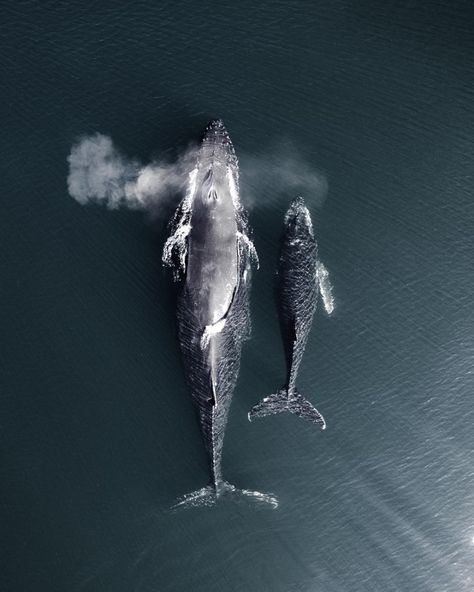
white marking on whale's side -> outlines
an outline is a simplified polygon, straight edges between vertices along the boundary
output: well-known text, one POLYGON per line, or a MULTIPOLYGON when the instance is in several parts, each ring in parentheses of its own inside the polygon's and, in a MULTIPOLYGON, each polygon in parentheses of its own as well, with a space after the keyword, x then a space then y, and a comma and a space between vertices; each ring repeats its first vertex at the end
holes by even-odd
POLYGON ((211 337, 221 332, 225 325, 227 319, 223 318, 211 325, 206 325, 205 329, 201 338, 201 349, 204 350, 208 345, 211 337))

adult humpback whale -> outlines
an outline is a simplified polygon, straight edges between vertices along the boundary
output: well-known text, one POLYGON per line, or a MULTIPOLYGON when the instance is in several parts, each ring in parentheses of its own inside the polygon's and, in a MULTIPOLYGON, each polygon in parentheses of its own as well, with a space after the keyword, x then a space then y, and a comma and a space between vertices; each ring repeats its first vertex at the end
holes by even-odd
POLYGON ((267 502, 276 507, 277 501, 273 496, 236 488, 223 480, 221 462, 223 442, 230 404, 239 369, 242 342, 250 333, 249 297, 251 262, 257 260, 255 249, 248 235, 247 215, 240 202, 238 186, 238 163, 232 143, 222 120, 211 121, 205 131, 199 151, 196 166, 190 174, 188 190, 171 223, 172 233, 165 244, 163 254, 163 263, 174 268, 175 279, 182 281, 177 303, 178 331, 187 380, 194 403, 197 408, 204 441, 209 456, 212 481, 211 485, 184 496, 175 506, 212 505, 221 495, 244 496, 267 502))
POLYGON ((248 415, 250 422, 253 418, 288 411, 319 425, 325 430, 326 424, 320 412, 297 391, 295 382, 307 342, 320 292, 326 311, 330 314, 335 308, 327 270, 318 257, 318 249, 313 230, 310 214, 301 197, 297 197, 291 204, 285 216, 285 230, 279 264, 279 315, 287 367, 287 380, 283 389, 265 398, 250 411, 248 415))

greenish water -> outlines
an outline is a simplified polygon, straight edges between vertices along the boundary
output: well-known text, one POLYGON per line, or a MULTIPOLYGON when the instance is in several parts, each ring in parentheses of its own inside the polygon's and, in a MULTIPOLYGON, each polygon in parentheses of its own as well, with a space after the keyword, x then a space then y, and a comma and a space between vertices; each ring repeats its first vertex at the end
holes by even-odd
POLYGON ((472 9, 468 2, 276 2, 243 2, 104 2, 3 2, 0 36, 2 92, 0 260, 1 369, 0 414, 2 561, 0 588, 10 592, 251 591, 262 592, 471 591, 474 585, 473 288, 473 179, 474 103, 472 9), (223 117, 242 163, 242 195, 252 203, 250 217, 261 268, 254 276, 252 299, 253 337, 245 346, 224 449, 224 471, 228 480, 241 487, 277 493, 281 506, 274 512, 229 504, 177 514, 166 512, 176 497, 208 483, 207 459, 183 375, 174 322, 174 290, 160 263, 169 209, 151 223, 141 213, 80 205, 67 195, 67 155, 79 134, 108 133, 123 153, 147 161, 188 144, 214 116, 223 117), (323 433, 293 417, 281 416, 249 424, 246 411, 284 379, 283 353, 273 299, 274 274, 283 214, 290 199, 264 157, 290 145, 327 181, 327 198, 308 196, 324 262, 331 273, 337 309, 330 319, 319 310, 300 373, 299 388, 324 415, 329 428, 323 433), (244 167, 261 157, 263 182, 244 167))

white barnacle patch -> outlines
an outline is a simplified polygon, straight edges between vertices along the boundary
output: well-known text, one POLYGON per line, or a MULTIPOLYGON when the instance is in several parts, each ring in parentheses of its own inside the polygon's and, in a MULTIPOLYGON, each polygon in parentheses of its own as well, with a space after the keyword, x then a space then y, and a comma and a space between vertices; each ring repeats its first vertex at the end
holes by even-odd
POLYGON ((174 276, 175 280, 179 277, 180 273, 184 273, 186 268, 187 242, 187 238, 191 230, 191 220, 192 204, 196 189, 196 183, 198 168, 197 166, 189 173, 189 180, 187 192, 171 223, 172 232, 166 241, 164 246, 162 258, 163 264, 173 268, 174 276), (175 264, 176 259, 179 262, 175 264))
POLYGON ((202 336, 200 344, 202 350, 206 349, 212 336, 217 334, 221 332, 225 325, 227 319, 223 318, 213 324, 206 326, 202 336))
POLYGON ((293 201, 285 215, 285 225, 288 225, 291 219, 295 218, 299 215, 303 217, 304 223, 310 234, 314 236, 313 226, 310 213, 308 209, 304 204, 302 198, 298 198, 293 201))
POLYGON ((293 247, 296 246, 302 246, 304 245, 304 241, 302 239, 298 238, 295 238, 289 241, 289 245, 293 247))

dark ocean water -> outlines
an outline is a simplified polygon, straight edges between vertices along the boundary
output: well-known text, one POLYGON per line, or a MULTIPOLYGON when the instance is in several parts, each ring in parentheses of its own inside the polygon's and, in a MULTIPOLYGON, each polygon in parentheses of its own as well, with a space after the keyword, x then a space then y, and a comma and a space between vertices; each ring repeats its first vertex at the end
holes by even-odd
POLYGON ((2 2, 0 36, 1 123, 0 314, 1 589, 10 592, 386 592, 461 592, 474 590, 474 374, 473 246, 474 132, 473 8, 469 2, 170 2, 29 2, 2 2), (174 322, 174 289, 160 265, 170 207, 152 223, 142 213, 79 205, 67 194, 68 154, 78 135, 100 132, 110 135, 123 154, 144 160, 171 154, 198 136, 210 117, 223 117, 242 163, 242 195, 252 203, 250 217, 261 266, 254 276, 252 299, 253 337, 245 346, 224 449, 224 473, 232 484, 277 493, 281 506, 274 511, 230 504, 176 514, 166 512, 177 496, 207 484, 208 469, 198 425, 184 380, 174 322), (273 299, 274 274, 284 211, 294 194, 267 167, 266 154, 278 155, 291 148, 315 169, 327 191, 307 196, 324 260, 333 282, 337 309, 330 319, 319 310, 297 384, 324 415, 329 426, 324 433, 294 417, 280 416, 249 424, 247 410, 284 380, 283 354, 273 299), (261 162, 262 176, 246 175, 245 163, 261 162))

